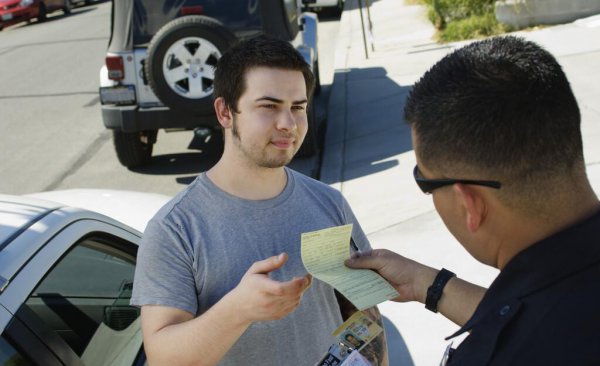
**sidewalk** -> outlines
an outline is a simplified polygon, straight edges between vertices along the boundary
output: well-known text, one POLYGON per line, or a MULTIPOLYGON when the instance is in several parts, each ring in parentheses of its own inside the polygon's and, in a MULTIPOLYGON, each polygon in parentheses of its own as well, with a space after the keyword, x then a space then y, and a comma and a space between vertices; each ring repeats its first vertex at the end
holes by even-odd
MULTIPOLYGON (((370 14, 373 24, 373 51, 369 48, 369 59, 365 58, 358 0, 347 0, 340 24, 340 34, 335 56, 335 75, 330 97, 325 148, 320 179, 340 190, 348 200, 373 246, 392 250, 437 268, 446 267, 471 282, 487 286, 497 274, 497 270, 482 265, 469 256, 448 232, 435 211, 431 199, 420 192, 412 178, 415 159, 410 140, 410 131, 403 121, 404 100, 414 82, 439 59, 464 43, 440 45, 433 41, 434 30, 426 17, 425 7, 417 5, 406 5, 400 0, 380 0, 372 2, 370 14)), ((600 118, 600 70, 596 67, 600 60, 600 15, 564 25, 518 34, 541 44, 558 57, 568 76, 580 104, 583 119, 582 128, 588 173, 596 191, 600 193, 600 118)), ((459 328, 440 315, 426 311, 422 304, 401 304, 386 302, 379 307, 392 326, 388 331, 391 365, 438 365, 447 344, 444 338, 459 328)))

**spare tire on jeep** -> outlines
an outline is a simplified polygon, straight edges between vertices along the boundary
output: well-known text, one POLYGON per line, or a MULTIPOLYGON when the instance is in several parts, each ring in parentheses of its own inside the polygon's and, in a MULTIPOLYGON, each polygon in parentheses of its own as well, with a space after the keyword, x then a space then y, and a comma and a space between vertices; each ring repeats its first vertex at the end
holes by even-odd
POLYGON ((237 41, 235 35, 216 20, 202 15, 192 15, 178 18, 168 23, 159 30, 152 39, 148 48, 148 56, 145 69, 146 77, 151 88, 158 98, 167 106, 173 109, 198 114, 209 114, 214 112, 212 98, 214 74, 214 67, 217 61, 226 50, 237 41))

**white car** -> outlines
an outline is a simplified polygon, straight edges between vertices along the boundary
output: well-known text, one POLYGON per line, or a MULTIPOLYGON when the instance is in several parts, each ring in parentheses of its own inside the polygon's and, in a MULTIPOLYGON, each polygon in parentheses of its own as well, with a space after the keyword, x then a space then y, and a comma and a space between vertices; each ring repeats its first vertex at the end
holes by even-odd
MULTIPOLYGON (((198 128, 220 131, 213 104, 214 66, 223 53, 238 41, 265 35, 289 41, 302 56, 318 77, 317 18, 315 14, 301 11, 298 0, 198 0, 192 1, 112 0, 111 34, 104 65, 100 71, 100 97, 102 117, 105 128, 112 130, 115 152, 121 164, 129 168, 139 167, 150 163, 158 130, 192 130, 198 128)), ((309 129, 297 156, 306 157, 314 155, 318 149, 318 131, 316 110, 310 102, 308 112, 309 129)))
POLYGON ((143 350, 138 308, 129 305, 138 246, 142 232, 147 222, 170 197, 160 195, 104 190, 72 190, 21 196, 0 195, 0 365, 84 365, 88 366, 109 365, 143 365, 146 360, 143 350), (95 211, 74 207, 89 207, 95 211), (100 213, 116 217, 118 221, 100 213))

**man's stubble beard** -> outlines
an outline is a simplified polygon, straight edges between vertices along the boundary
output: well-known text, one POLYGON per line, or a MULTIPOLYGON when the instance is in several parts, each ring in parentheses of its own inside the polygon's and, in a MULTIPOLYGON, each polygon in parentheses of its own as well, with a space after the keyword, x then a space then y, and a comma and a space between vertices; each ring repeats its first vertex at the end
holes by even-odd
POLYGON ((234 113, 233 117, 232 128, 232 135, 233 143, 237 146, 240 153, 244 155, 245 158, 253 163, 257 166, 263 168, 278 168, 283 167, 290 163, 297 150, 296 148, 290 158, 286 155, 282 157, 269 158, 266 153, 267 151, 265 147, 259 147, 256 145, 252 145, 247 148, 242 144, 242 138, 238 126, 238 120, 234 113))

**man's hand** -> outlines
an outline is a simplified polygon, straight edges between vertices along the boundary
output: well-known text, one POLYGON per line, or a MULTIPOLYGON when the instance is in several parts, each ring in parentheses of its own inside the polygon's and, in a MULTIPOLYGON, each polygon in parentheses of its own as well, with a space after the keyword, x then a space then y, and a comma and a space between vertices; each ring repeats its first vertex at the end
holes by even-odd
POLYGON ((142 307, 142 327, 144 334, 144 342, 148 358, 153 365, 191 365, 216 365, 224 355, 254 321, 281 319, 293 311, 299 305, 303 292, 311 285, 311 276, 296 278, 286 282, 280 282, 269 278, 269 273, 282 267, 288 259, 286 253, 256 262, 250 267, 237 286, 218 302, 198 317, 188 312, 171 307, 147 305, 142 307))
POLYGON ((249 322, 281 319, 295 310, 300 303, 301 297, 311 284, 312 278, 308 275, 285 282, 280 282, 270 278, 269 273, 282 267, 288 259, 287 254, 283 253, 263 260, 255 262, 247 271, 236 288, 232 290, 228 296, 234 303, 244 321, 249 322))
POLYGON ((345 262, 346 266, 353 268, 371 269, 376 271, 392 285, 398 291, 399 296, 392 300, 400 302, 419 301, 424 303, 426 295, 427 287, 431 284, 438 271, 385 249, 377 249, 357 257, 353 257, 345 262))

